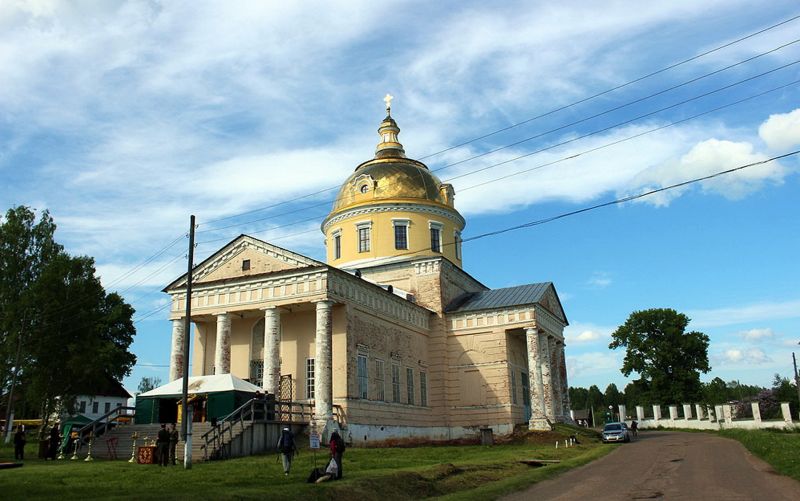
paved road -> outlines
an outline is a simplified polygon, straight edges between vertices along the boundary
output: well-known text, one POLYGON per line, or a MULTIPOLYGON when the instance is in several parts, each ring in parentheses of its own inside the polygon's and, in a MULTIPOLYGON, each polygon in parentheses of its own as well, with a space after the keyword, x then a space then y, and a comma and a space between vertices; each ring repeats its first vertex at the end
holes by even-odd
POLYGON ((752 455, 738 442, 709 434, 670 432, 645 432, 633 443, 616 446, 617 450, 598 460, 570 471, 554 479, 541 482, 524 491, 505 498, 504 501, 541 500, 672 500, 736 501, 741 500, 800 500, 800 482, 778 474, 766 463, 752 455))

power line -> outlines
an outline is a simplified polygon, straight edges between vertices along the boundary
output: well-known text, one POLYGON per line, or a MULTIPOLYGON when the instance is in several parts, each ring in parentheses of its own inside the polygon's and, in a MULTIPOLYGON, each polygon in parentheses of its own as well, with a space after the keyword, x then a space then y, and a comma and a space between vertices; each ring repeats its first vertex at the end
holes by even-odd
MULTIPOLYGON (((669 105, 658 109, 570 139, 544 147, 510 159, 473 170, 444 180, 447 182, 480 172, 546 151, 596 135, 634 122, 709 96, 765 76, 800 63, 800 59, 761 73, 669 105)), ((770 53, 800 41, 796 39, 779 47, 709 73, 686 82, 655 93, 628 103, 577 121, 538 134, 472 157, 432 170, 436 172, 524 143, 567 128, 641 101, 717 73, 770 53)), ((306 210, 320 206, 328 205, 341 199, 337 198, 332 201, 327 201, 275 215, 204 231, 208 232, 221 230, 253 223, 306 210)), ((724 106, 693 116, 695 118, 728 107, 724 106)), ((763 94, 762 93, 736 102, 730 105, 741 103, 763 94)), ((204 241, 203 243, 226 240, 228 237, 204 241)), ((310 221, 317 218, 307 218, 294 223, 310 221)), ((271 229, 283 227, 288 225, 282 225, 271 229)), ((685 119, 678 123, 689 120, 685 119)))
MULTIPOLYGON (((422 160, 495 135, 556 113, 597 98, 639 82, 719 51, 799 19, 800 15, 796 15, 772 25, 716 47, 696 55, 608 89, 514 124, 432 153, 418 158, 422 160)), ((271 209, 279 206, 309 198, 322 194, 340 187, 339 184, 297 197, 254 209, 206 221, 202 224, 208 225, 218 222, 232 219, 246 215, 271 209)))
POLYGON ((557 108, 506 127, 477 137, 419 158, 420 160, 434 156, 451 150, 495 135, 545 117, 602 96, 631 85, 708 55, 791 22, 800 19, 800 15, 797 15, 763 29, 696 55, 647 74, 624 83, 563 106, 557 108))

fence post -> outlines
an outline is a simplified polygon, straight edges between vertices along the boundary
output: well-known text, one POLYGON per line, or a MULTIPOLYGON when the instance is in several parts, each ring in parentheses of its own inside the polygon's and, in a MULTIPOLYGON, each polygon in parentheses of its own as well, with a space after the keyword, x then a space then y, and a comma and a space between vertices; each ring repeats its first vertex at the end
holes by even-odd
POLYGON ((683 404, 684 418, 685 420, 689 420, 692 419, 692 411, 691 404, 683 404))
POLYGON ((673 421, 677 420, 678 416, 677 407, 676 405, 670 405, 669 408, 670 420, 673 421))
POLYGON ((792 417, 790 411, 790 407, 789 403, 785 402, 781 402, 781 409, 783 417, 784 420, 787 426, 791 426, 792 424, 792 417))
POLYGON ((752 410, 753 418, 756 424, 760 424, 762 420, 761 418, 760 411, 759 403, 757 402, 752 402, 751 405, 752 410))
POLYGON ((723 407, 723 412, 725 420, 725 423, 728 425, 732 424, 732 408, 730 404, 725 404, 721 407, 723 407))
POLYGON ((642 406, 636 406, 636 413, 638 421, 640 422, 644 421, 644 407, 642 406))
POLYGON ((695 404, 695 409, 697 416, 697 420, 699 421, 705 419, 703 408, 700 404, 695 404))
POLYGON ((655 404, 652 406, 653 408, 654 421, 659 421, 661 418, 661 408, 660 404, 655 404))

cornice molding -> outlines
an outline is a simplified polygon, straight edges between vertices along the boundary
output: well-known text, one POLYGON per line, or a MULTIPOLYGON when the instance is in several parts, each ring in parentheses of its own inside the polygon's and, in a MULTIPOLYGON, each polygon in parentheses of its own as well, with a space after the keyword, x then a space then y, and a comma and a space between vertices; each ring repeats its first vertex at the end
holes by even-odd
POLYGON ((348 209, 324 221, 321 229, 325 234, 330 226, 351 218, 372 214, 390 212, 413 212, 434 215, 446 218, 463 228, 466 223, 465 219, 453 209, 423 204, 409 203, 377 203, 348 209))

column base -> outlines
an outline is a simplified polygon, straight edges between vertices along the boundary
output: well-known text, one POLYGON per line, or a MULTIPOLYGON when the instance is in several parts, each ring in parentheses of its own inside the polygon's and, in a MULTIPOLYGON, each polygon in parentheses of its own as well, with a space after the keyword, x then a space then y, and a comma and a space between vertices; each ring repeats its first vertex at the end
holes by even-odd
POLYGON ((529 430, 540 431, 551 431, 551 426, 549 422, 546 418, 532 418, 529 422, 529 430))

